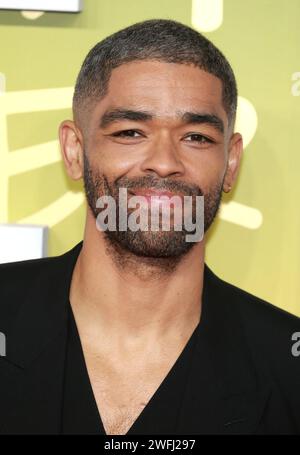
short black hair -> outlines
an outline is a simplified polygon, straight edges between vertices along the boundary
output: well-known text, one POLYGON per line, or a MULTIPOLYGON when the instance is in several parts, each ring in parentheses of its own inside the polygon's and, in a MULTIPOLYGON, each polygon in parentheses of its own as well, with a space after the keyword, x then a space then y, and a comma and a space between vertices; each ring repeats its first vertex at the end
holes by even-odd
POLYGON ((233 70, 225 57, 215 45, 200 33, 192 28, 174 20, 164 19, 149 19, 129 26, 109 36, 95 45, 89 52, 84 60, 76 81, 73 99, 73 113, 75 121, 79 122, 80 114, 91 108, 104 97, 108 89, 108 85, 112 70, 125 63, 142 60, 153 60, 165 62, 193 65, 219 78, 222 83, 222 102, 228 117, 228 123, 234 125, 237 105, 237 86, 233 70))

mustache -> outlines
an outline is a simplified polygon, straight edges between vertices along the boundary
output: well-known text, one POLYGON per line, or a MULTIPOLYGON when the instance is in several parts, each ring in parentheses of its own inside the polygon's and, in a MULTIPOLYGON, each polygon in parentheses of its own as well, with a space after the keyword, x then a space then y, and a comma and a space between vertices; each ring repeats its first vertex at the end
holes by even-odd
POLYGON ((111 186, 113 186, 116 191, 120 188, 135 189, 133 188, 148 189, 153 188, 159 190, 172 192, 177 193, 182 193, 188 196, 203 196, 204 194, 203 190, 199 186, 187 183, 169 179, 158 179, 153 176, 144 176, 130 179, 126 177, 122 177, 118 179, 111 185, 106 179, 106 183, 108 187, 112 190, 111 186))

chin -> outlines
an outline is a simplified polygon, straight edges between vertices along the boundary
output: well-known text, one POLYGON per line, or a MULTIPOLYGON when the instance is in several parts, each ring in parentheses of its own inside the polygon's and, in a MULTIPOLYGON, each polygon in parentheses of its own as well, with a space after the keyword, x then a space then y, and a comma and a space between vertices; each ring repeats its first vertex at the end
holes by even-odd
POLYGON ((186 233, 181 231, 177 232, 145 232, 141 231, 133 232, 129 231, 119 232, 108 232, 107 230, 106 234, 109 240, 120 248, 137 256, 153 258, 178 258, 190 251, 194 244, 186 241, 185 238, 186 233))

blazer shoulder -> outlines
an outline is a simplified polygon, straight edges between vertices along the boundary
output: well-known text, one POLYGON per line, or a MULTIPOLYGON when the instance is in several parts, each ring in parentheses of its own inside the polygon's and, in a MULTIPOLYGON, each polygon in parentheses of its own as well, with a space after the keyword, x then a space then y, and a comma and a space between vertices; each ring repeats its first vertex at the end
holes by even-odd
POLYGON ((48 289, 54 286, 58 286, 59 280, 65 269, 64 268, 68 261, 68 252, 61 255, 43 258, 20 261, 8 263, 0 264, 0 331, 7 330, 14 320, 16 315, 21 307, 26 302, 30 302, 32 298, 37 299, 41 298, 46 293, 48 289))
POLYGON ((26 260, 14 262, 0 264, 0 295, 4 296, 3 293, 7 292, 11 293, 15 289, 16 289, 23 284, 27 286, 34 282, 43 274, 47 273, 59 260, 60 256, 54 256, 52 257, 42 258, 26 260))
POLYGON ((11 296, 14 291, 18 293, 38 282, 38 280, 47 277, 52 278, 56 275, 59 275, 60 271, 68 266, 77 258, 83 244, 82 240, 71 249, 59 255, 42 258, 26 260, 8 263, 0 264, 0 297, 7 293, 11 296))
POLYGON ((219 288, 224 300, 225 304, 235 306, 247 325, 260 324, 266 329, 269 327, 271 331, 276 327, 279 329, 289 329, 297 325, 300 330, 300 318, 297 316, 267 301, 228 282, 217 276, 210 270, 210 274, 213 281, 219 288))
MULTIPOLYGON (((237 315, 237 319, 247 345, 256 360, 262 363, 285 382, 289 376, 291 384, 300 373, 300 318, 293 314, 266 301, 261 298, 225 281, 218 277, 210 271, 211 275, 211 279, 218 291, 218 297, 221 302, 227 309, 229 316, 237 315)), ((290 389, 295 391, 295 386, 290 389)))

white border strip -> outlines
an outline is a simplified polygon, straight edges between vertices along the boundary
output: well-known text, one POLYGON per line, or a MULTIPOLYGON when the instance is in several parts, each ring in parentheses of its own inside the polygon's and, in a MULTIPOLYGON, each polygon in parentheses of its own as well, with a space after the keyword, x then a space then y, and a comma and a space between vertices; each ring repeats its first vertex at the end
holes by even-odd
POLYGON ((0 9, 19 10, 49 11, 64 12, 78 12, 82 10, 83 6, 83 0, 0 0, 0 9))

